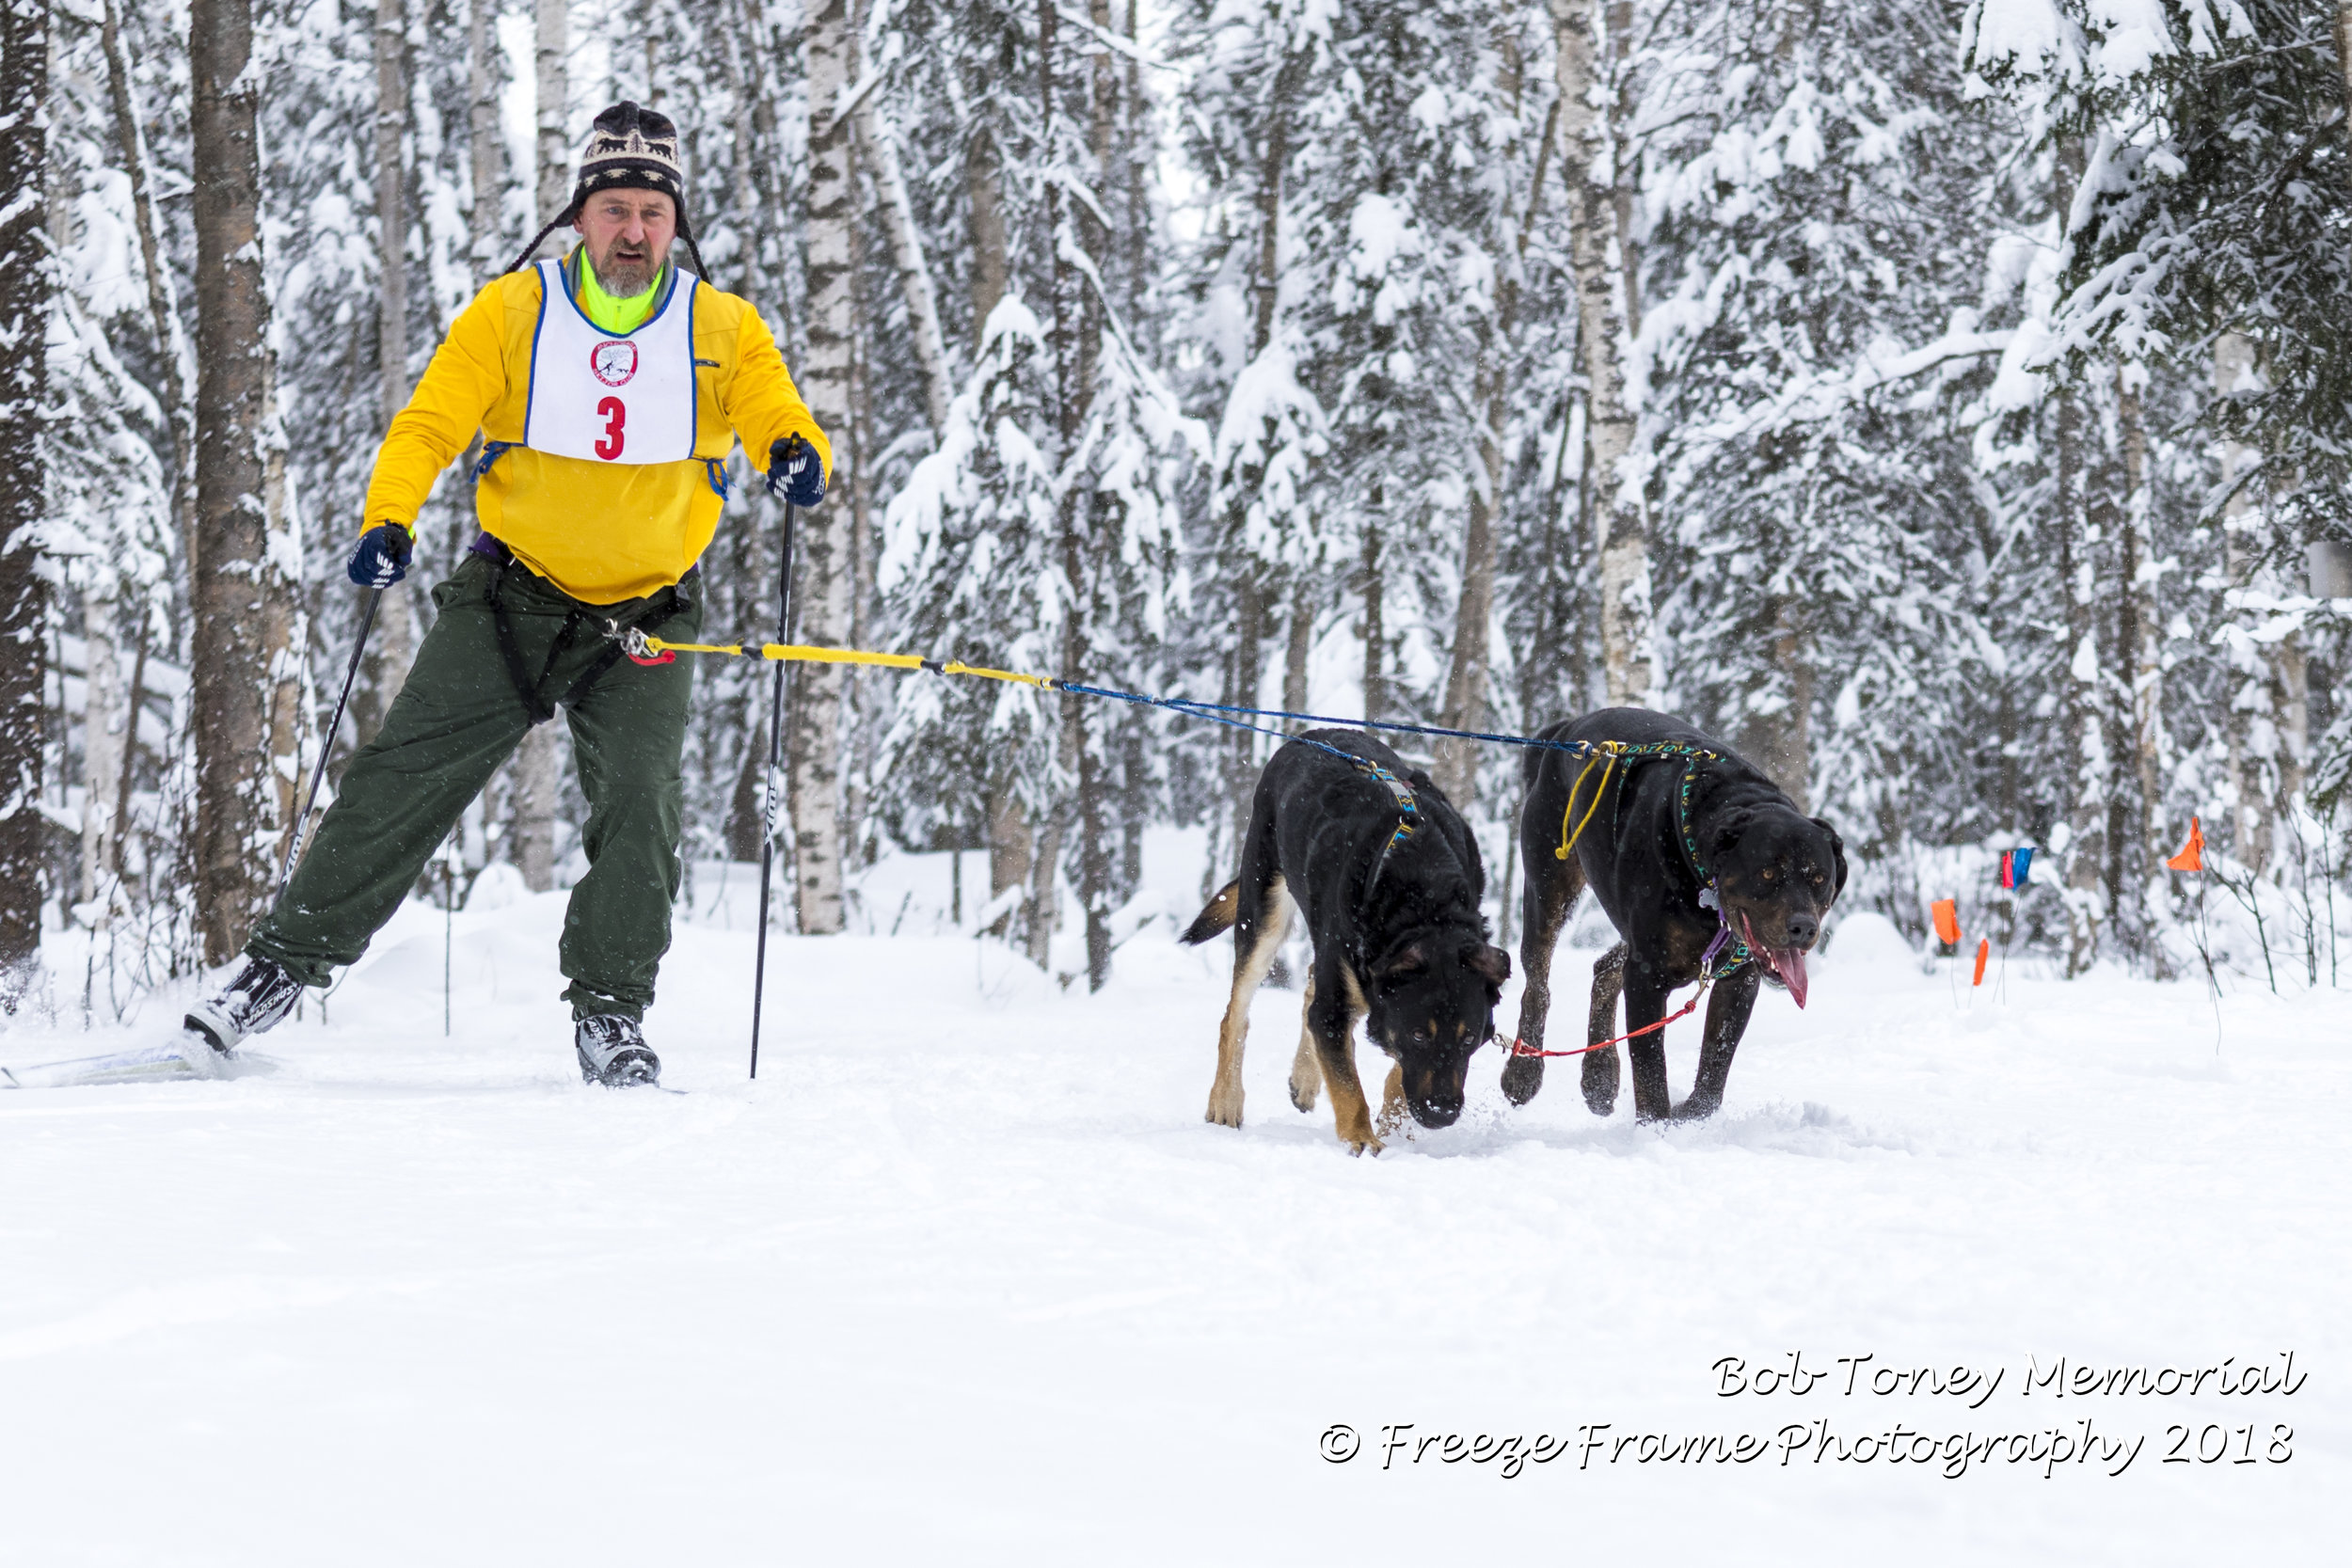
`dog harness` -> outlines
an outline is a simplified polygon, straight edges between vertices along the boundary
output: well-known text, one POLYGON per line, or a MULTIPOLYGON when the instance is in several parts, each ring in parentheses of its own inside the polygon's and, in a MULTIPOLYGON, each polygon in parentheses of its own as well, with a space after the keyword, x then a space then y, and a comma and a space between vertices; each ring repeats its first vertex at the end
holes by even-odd
POLYGON ((1724 759, 1721 753, 1681 743, 1659 742, 1637 744, 1605 740, 1595 744, 1595 750, 1572 784, 1563 819, 1561 843, 1554 852, 1556 860, 1565 861, 1597 810, 1614 769, 1621 761, 1629 772, 1640 762, 1681 758, 1684 767, 1677 789, 1677 833, 1690 868, 1699 885, 1698 905, 1718 913, 1719 930, 1702 958, 1702 985, 1728 975, 1754 959, 1746 941, 1730 927, 1714 878, 1700 853, 1691 816, 1692 789, 1701 761, 1724 759), (1586 779, 1597 765, 1603 773, 1581 820, 1576 820, 1576 801, 1586 779), (1733 950, 1730 961, 1718 973, 1714 961, 1727 945, 1733 950))
POLYGON ((1341 752, 1360 770, 1383 784, 1391 793, 1399 813, 1398 824, 1376 856, 1365 886, 1367 898, 1377 885, 1391 852, 1414 832, 1419 821, 1418 804, 1410 786, 1390 770, 1375 762, 1341 752))

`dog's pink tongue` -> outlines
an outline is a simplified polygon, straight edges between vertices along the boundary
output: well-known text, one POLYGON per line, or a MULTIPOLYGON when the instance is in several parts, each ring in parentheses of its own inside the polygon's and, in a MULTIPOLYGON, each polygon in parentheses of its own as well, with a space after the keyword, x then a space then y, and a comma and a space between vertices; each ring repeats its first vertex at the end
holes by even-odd
POLYGON ((1792 998, 1801 1009, 1804 1007, 1807 994, 1807 980, 1804 950, 1796 948, 1767 950, 1769 959, 1786 985, 1792 998))

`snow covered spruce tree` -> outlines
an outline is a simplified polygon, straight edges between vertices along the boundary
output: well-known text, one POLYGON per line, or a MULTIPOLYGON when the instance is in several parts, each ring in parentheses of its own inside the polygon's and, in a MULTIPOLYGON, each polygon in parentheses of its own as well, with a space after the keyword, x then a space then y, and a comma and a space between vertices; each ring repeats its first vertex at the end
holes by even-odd
POLYGON ((1948 784, 1977 771, 1966 737, 1982 724, 1964 695, 1986 686, 1987 628, 1973 618, 1966 542, 1983 531, 1982 499, 1959 414, 2008 336, 1984 332, 1972 301, 1998 216, 1985 150, 1990 130, 1967 110, 1944 54, 1959 10, 1851 0, 1830 27, 1807 5, 1736 0, 1709 8, 1654 62, 1642 244, 1651 287, 1639 364, 1659 469, 1659 518, 1673 655, 1667 703, 1727 736, 1802 803, 1819 798, 1844 825, 1851 847, 1876 860, 1915 833, 1937 839, 1972 826, 1952 817, 1948 784))
MULTIPOLYGON (((58 675, 80 674, 81 723, 54 735, 56 795, 79 785, 80 863, 53 889, 60 907, 93 931, 112 933, 117 917, 140 914, 161 891, 164 918, 142 928, 122 954, 132 974, 168 972, 179 954, 174 941, 182 901, 168 880, 140 888, 125 870, 153 872, 153 834, 135 830, 133 808, 142 769, 138 734, 151 697, 177 651, 169 629, 179 531, 174 525, 175 393, 157 398, 145 382, 174 386, 180 379, 168 330, 156 348, 134 178, 138 138, 124 142, 112 98, 128 77, 109 65, 121 57, 121 40, 110 15, 85 16, 56 14, 48 206, 58 274, 48 326, 49 418, 44 429, 48 515, 43 542, 66 598, 58 645, 68 653, 58 675)), ((73 682, 61 677, 57 690, 70 713, 73 682)), ((108 943, 107 978, 113 982, 118 943, 108 943)))
POLYGON ((2036 80, 1996 36, 1979 40, 1979 57, 2023 86, 2067 85, 2068 128, 2090 147, 2060 328, 2065 349, 2079 360, 2103 352, 2158 363, 2212 384, 2200 422, 2217 441, 2221 577, 2231 614, 2216 629, 2230 674, 2223 740, 2231 849, 2249 873, 2288 874, 2316 703, 2327 705, 2328 682, 2311 680, 2311 657, 2330 660, 2342 641, 2342 624, 2300 599, 2306 541, 2352 538, 2344 522, 2352 459, 2344 296, 2348 263, 2337 238, 2352 207, 2352 166, 2344 131, 2352 99, 2352 14, 2332 4, 2248 0, 2223 6, 2163 5, 2163 29, 2127 38, 2067 13, 2083 39, 2084 64, 2073 79, 2045 58, 2036 80))
MULTIPOLYGON (((1359 547, 1328 494, 1329 431, 1322 404, 1299 377, 1306 348, 1297 318, 1303 283, 1295 222, 1283 222, 1299 145, 1310 122, 1309 85, 1335 71, 1332 8, 1313 3, 1258 5, 1237 0, 1198 0, 1178 14, 1177 40, 1193 66, 1192 93, 1213 112, 1184 117, 1188 151, 1211 194, 1194 326, 1210 350, 1199 372, 1201 402, 1216 408, 1210 481, 1207 569, 1199 589, 1206 640, 1194 665, 1219 671, 1220 686, 1195 694, 1230 704, 1307 708, 1309 661, 1333 581, 1359 547), (1269 633, 1281 648, 1279 691, 1265 689, 1269 633)), ((1234 729, 1199 738, 1218 752, 1223 810, 1212 813, 1212 867, 1246 827, 1251 784, 1266 752, 1261 736, 1234 729)))
MULTIPOLYGON (((1484 722, 1488 694, 1506 407, 1517 323, 1518 257, 1540 97, 1521 90, 1531 40, 1525 18, 1500 6, 1468 3, 1432 7, 1195 6, 1180 35, 1199 63, 1190 150, 1213 196, 1200 261, 1200 331, 1215 348, 1200 395, 1216 409, 1215 576, 1203 585, 1222 612, 1208 620, 1229 638, 1228 701, 1303 700, 1319 619, 1341 606, 1341 581, 1353 579, 1366 711, 1484 722)), ((1248 736, 1228 741, 1227 789, 1241 796, 1263 752, 1248 736)), ((1476 792, 1471 752, 1444 751, 1440 782, 1466 806, 1476 792)))
MULTIPOLYGON (((2068 835, 2081 847, 2067 880, 2082 900, 2103 880, 2106 919, 2130 949, 2146 950, 2171 916, 2169 888, 2153 859, 2168 836, 2159 818, 2199 811, 2220 825, 2228 862, 2243 879, 2304 870, 2303 788, 2312 722, 2311 657, 2339 641, 2299 595, 2302 542, 2343 513, 2344 439, 2335 231, 2351 193, 2343 134, 2347 81, 2331 6, 2168 4, 2122 17, 2060 3, 1976 21, 1966 40, 1971 65, 2043 119, 2065 210, 2066 259, 2037 356, 2055 376, 2061 499, 2083 507, 2069 604, 2076 653, 2068 669, 2066 720, 2077 782, 2068 835), (2167 442, 2147 410, 2170 404, 2209 438, 2181 475, 2213 496, 2183 535, 2182 579, 2207 591, 2189 612, 2162 613, 2152 586, 2169 553, 2160 535, 2167 442), (2184 661, 2167 648, 2192 630, 2207 645, 2184 661)), ((2084 917, 2072 943, 2079 960, 2090 943, 2084 917)))
MULTIPOLYGON (((1128 226, 1149 215, 1125 184, 1140 173, 1120 133, 1138 120, 1107 6, 1082 26, 1043 3, 1033 8, 970 8, 929 32, 904 18, 906 49, 931 53, 927 69, 952 82, 968 174, 965 209, 974 240, 1003 250, 974 258, 975 293, 990 293, 973 372, 948 409, 940 449, 917 467, 890 510, 883 579, 902 641, 977 661, 1051 671, 1067 680, 1136 688, 1153 682, 1176 579, 1177 489, 1201 435, 1143 356, 1123 277, 1152 247, 1132 244, 1128 226)), ((1067 867, 1079 897, 1089 986, 1107 980, 1121 854, 1115 852, 1132 715, 1102 704, 1035 701, 1035 692, 947 699, 907 692, 886 754, 894 762, 985 709, 991 827, 1030 848, 1023 942, 1041 962, 1054 929, 1057 878, 1067 867)))

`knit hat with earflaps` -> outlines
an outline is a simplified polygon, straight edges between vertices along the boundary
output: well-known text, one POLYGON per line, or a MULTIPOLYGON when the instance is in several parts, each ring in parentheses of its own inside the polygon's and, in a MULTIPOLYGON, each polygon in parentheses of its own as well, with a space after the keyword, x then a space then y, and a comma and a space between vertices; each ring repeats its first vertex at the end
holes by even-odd
POLYGON ((547 235, 561 225, 576 222, 590 197, 600 190, 643 189, 669 195, 675 205, 678 238, 686 246, 698 277, 708 278, 689 222, 675 123, 660 112, 624 100, 596 115, 581 154, 572 199, 527 245, 510 272, 523 267, 547 235))
POLYGON ((685 200, 675 126, 668 117, 630 102, 619 103, 596 116, 580 156, 570 212, 575 217, 589 197, 598 190, 620 188, 646 189, 669 194, 676 203, 683 227, 685 200))

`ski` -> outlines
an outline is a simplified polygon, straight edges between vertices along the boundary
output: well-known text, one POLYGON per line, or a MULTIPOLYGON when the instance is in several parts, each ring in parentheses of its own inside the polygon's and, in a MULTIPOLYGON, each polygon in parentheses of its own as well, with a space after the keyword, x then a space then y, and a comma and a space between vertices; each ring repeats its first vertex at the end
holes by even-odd
POLYGON ((200 1037, 185 1037, 180 1041, 79 1058, 16 1067, 0 1066, 0 1088, 40 1088, 152 1082, 220 1077, 228 1064, 200 1037))

